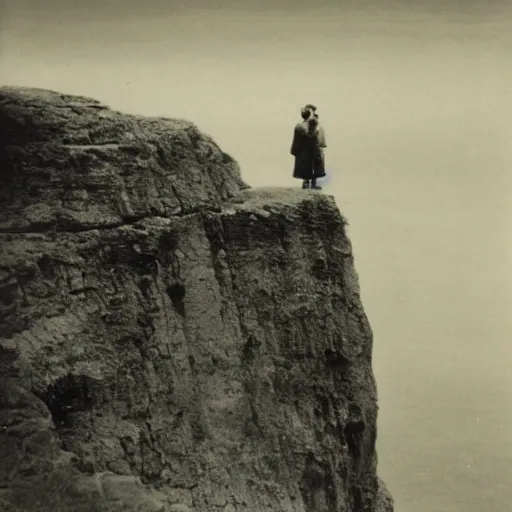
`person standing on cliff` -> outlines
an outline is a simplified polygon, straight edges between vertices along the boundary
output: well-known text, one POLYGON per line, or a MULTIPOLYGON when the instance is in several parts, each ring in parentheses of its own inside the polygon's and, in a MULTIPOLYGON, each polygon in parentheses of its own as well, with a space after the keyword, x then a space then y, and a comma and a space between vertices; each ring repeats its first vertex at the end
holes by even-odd
MULTIPOLYGON (((325 137, 325 133, 323 128, 319 123, 318 126, 318 138, 320 150, 322 151, 322 157, 323 155, 323 150, 322 148, 326 147, 325 137)), ((318 122, 319 116, 317 112, 317 107, 311 104, 307 104, 304 108, 311 110, 312 114, 316 119, 318 122)))
POLYGON ((308 104, 301 111, 301 116, 303 120, 295 126, 291 150, 290 152, 295 158, 293 177, 299 179, 303 180, 302 189, 308 189, 310 188, 318 190, 322 188, 316 184, 316 179, 325 176, 325 169, 323 149, 326 145, 324 132, 318 121, 318 116, 315 106, 308 104))

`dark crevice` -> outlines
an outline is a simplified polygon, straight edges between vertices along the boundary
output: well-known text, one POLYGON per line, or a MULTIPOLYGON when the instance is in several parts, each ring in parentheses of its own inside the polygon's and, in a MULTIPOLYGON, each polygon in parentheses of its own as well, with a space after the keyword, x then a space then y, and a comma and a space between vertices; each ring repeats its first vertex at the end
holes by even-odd
POLYGON ((168 286, 166 290, 168 295, 172 302, 174 308, 183 318, 185 315, 185 306, 183 300, 185 296, 185 288, 181 283, 177 283, 170 286, 168 286))
POLYGON ((92 409, 93 401, 89 380, 86 376, 69 374, 56 381, 53 385, 49 386, 45 393, 38 395, 48 407, 54 424, 57 429, 70 429, 73 425, 73 418, 76 413, 88 411, 92 409))
POLYGON ((177 192, 175 185, 171 184, 171 189, 175 196, 178 202, 181 209, 180 213, 182 213, 184 210, 184 205, 181 199, 179 194, 177 192))
POLYGON ((165 230, 160 236, 158 241, 159 251, 166 253, 173 252, 177 249, 179 240, 178 233, 173 230, 165 230))
POLYGON ((363 511, 362 504, 363 506, 362 494, 360 488, 356 487, 353 490, 353 498, 354 496, 353 508, 352 512, 361 512, 363 511))
POLYGON ((8 141, 6 136, 2 133, 0 133, 0 203, 10 201, 13 194, 13 190, 15 181, 15 171, 12 164, 7 148, 8 141))
POLYGON ((359 458, 361 454, 361 449, 362 435, 364 431, 366 426, 363 420, 360 420, 347 423, 344 429, 344 436, 346 440, 348 446, 349 452, 355 459, 359 458))
POLYGON ((326 360, 326 365, 330 367, 342 368, 346 368, 351 362, 343 355, 339 351, 335 351, 329 348, 324 351, 324 355, 326 360))
POLYGON ((325 461, 316 460, 313 454, 309 453, 306 460, 306 464, 299 487, 301 492, 304 504, 304 508, 306 512, 316 512, 320 510, 338 510, 338 500, 335 483, 332 472, 325 461))
POLYGON ((311 272, 316 279, 323 280, 327 279, 329 276, 329 270, 327 262, 324 258, 318 257, 320 258, 316 258, 311 268, 311 272))
POLYGON ((75 289, 73 289, 69 290, 69 294, 72 295, 79 295, 83 293, 93 291, 97 291, 98 289, 97 287, 91 286, 84 286, 86 287, 75 289))
POLYGON ((158 269, 157 259, 156 255, 152 254, 144 253, 139 253, 135 252, 129 259, 129 262, 131 266, 139 268, 145 270, 149 270, 155 273, 158 269))
POLYGON ((324 396, 319 396, 318 399, 322 411, 322 415, 325 419, 329 418, 330 414, 330 403, 328 398, 324 396))
POLYGON ((248 336, 247 340, 244 344, 242 350, 242 362, 247 363, 251 363, 254 361, 258 348, 261 344, 255 338, 252 334, 248 336))
POLYGON ((135 244, 111 246, 106 246, 103 251, 102 258, 106 265, 113 265, 117 266, 122 265, 126 265, 135 269, 142 271, 142 273, 150 273, 153 275, 157 275, 159 270, 158 255, 147 252, 144 252, 135 244))

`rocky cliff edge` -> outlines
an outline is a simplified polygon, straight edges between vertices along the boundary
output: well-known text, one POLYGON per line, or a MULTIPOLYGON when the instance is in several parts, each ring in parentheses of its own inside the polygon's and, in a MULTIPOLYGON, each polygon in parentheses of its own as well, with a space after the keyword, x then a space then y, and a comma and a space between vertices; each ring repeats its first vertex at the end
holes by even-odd
POLYGON ((264 512, 392 512, 394 503, 376 473, 377 392, 371 366, 372 333, 361 302, 347 225, 331 196, 293 189, 250 189, 241 178, 237 163, 189 121, 123 115, 92 99, 33 89, 2 87, 0 99, 0 510, 27 512, 264 512))

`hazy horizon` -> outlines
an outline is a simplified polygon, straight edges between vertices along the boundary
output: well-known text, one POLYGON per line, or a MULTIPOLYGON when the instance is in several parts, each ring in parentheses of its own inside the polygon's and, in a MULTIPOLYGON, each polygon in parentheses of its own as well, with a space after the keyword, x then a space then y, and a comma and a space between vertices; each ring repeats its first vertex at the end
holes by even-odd
POLYGON ((255 6, 243 1, 194 2, 194 9, 183 2, 111 0, 85 2, 0 0, 0 84, 40 87, 97 98, 117 110, 139 114, 187 118, 214 137, 220 147, 239 161, 244 179, 252 186, 300 186, 291 176, 290 138, 302 104, 316 103, 327 134, 326 156, 329 180, 323 192, 334 195, 343 214, 348 218, 364 305, 374 332, 374 366, 380 398, 378 429, 379 473, 394 494, 396 512, 503 512, 512 501, 512 420, 511 323, 507 314, 512 310, 511 165, 512 3, 460 0, 419 2, 413 7, 405 1, 264 1, 255 6))

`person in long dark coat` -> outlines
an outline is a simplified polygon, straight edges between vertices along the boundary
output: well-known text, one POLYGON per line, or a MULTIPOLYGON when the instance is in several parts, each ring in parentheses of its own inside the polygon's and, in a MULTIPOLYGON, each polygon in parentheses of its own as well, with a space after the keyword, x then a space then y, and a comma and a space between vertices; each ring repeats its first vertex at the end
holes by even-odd
POLYGON ((324 130, 319 126, 318 118, 315 107, 308 105, 302 109, 301 114, 303 121, 299 123, 295 126, 291 150, 290 152, 295 158, 293 173, 293 177, 299 179, 303 180, 302 189, 314 188, 318 190, 322 188, 316 185, 316 179, 325 176, 325 168, 323 151, 323 147, 326 147, 324 130))
MULTIPOLYGON (((318 134, 319 146, 322 157, 323 159, 323 148, 327 147, 326 146, 326 144, 325 133, 323 128, 319 123, 318 125, 318 134)), ((304 108, 312 111, 312 114, 316 119, 318 122, 319 117, 317 113, 317 107, 311 104, 307 104, 304 108)))

